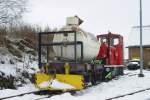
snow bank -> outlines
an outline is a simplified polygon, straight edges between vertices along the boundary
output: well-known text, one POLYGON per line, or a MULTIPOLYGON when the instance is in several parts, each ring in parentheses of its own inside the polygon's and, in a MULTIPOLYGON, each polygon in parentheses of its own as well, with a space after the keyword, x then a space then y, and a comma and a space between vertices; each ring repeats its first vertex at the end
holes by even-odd
POLYGON ((6 74, 4 75, 8 75, 17 76, 18 75, 17 72, 18 69, 23 70, 21 71, 25 70, 29 73, 34 73, 39 70, 38 67, 37 62, 32 62, 32 64, 29 64, 27 68, 24 64, 25 63, 19 62, 15 64, 0 64, 0 71, 4 73, 6 74), (33 67, 34 69, 35 70, 32 69, 33 67))
POLYGON ((34 61, 30 62, 30 63, 26 65, 26 64, 21 62, 17 62, 13 64, 1 64, 0 62, 0 80, 1 78, 0 82, 1 80, 0 85, 0 89, 7 88, 18 88, 16 87, 20 86, 24 84, 28 84, 31 83, 32 77, 33 79, 32 74, 34 74, 37 70, 38 72, 37 62, 35 61, 34 61))
POLYGON ((6 74, 4 75, 10 75, 15 76, 16 74, 16 69, 15 65, 5 64, 0 64, 0 71, 4 73, 6 74))

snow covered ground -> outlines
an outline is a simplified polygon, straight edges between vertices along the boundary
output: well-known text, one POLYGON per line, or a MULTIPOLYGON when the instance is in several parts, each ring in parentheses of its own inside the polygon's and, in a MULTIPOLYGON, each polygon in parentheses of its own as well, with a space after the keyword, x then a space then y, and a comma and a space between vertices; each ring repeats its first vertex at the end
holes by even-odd
MULTIPOLYGON (((136 91, 147 88, 150 88, 150 71, 148 71, 144 70, 144 73, 145 77, 141 78, 140 79, 137 75, 133 76, 122 76, 117 80, 113 80, 108 82, 104 82, 96 86, 80 91, 74 96, 69 93, 66 93, 59 95, 52 96, 51 98, 41 99, 44 100, 80 100, 104 100, 108 98, 117 96, 136 91)), ((20 88, 17 89, 19 90, 12 90, 8 89, 4 90, 0 90, 0 97, 3 97, 12 95, 21 93, 26 92, 37 90, 34 86, 30 84, 20 88)), ((115 100, 150 100, 150 90, 149 90, 139 93, 127 96, 117 99, 115 100)), ((32 100, 45 96, 41 96, 32 94, 27 94, 29 95, 26 95, 9 99, 6 100, 32 100)), ((129 73, 138 74, 139 72, 139 70, 135 71, 127 71, 126 69, 125 73, 129 73)))
POLYGON ((0 98, 4 97, 11 96, 24 93, 35 91, 39 90, 36 88, 35 87, 33 84, 29 84, 22 87, 19 87, 17 90, 9 89, 0 90, 0 98))

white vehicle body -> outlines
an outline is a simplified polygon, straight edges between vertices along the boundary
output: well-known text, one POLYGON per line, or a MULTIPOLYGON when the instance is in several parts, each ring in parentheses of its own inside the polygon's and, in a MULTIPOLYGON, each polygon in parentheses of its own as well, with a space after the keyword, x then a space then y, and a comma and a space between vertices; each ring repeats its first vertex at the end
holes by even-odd
MULTIPOLYGON (((76 30, 77 34, 76 33, 77 37, 77 41, 81 41, 83 44, 83 60, 88 61, 86 60, 90 60, 98 55, 100 43, 98 41, 95 36, 87 32, 84 32, 82 29, 81 30, 77 24, 77 19, 75 20, 72 19, 75 17, 70 17, 72 18, 67 18, 70 20, 67 20, 72 22, 67 22, 67 25, 60 29, 62 30, 59 31, 71 31, 76 30), (74 25, 72 21, 75 21, 75 23, 74 25)), ((65 45, 67 46, 55 46, 53 47, 55 54, 55 56, 61 57, 69 59, 74 59, 75 55, 74 50, 74 45, 67 45, 69 46, 65 45), (62 55, 61 53, 62 51, 62 55)), ((60 35, 55 34, 53 40, 53 42, 69 42, 74 41, 74 35, 72 32, 71 34, 67 34, 67 36, 64 36, 64 34, 58 34, 60 35)), ((81 46, 79 45, 77 45, 77 59, 80 59, 81 57, 81 46)))

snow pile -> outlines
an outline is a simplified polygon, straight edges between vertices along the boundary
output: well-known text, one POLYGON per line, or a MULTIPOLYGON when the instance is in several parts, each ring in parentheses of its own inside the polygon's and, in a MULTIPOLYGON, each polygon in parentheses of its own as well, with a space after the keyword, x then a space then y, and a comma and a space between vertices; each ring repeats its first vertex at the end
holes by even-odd
POLYGON ((45 82, 47 81, 41 83, 39 86, 42 88, 50 87, 56 89, 72 89, 76 88, 68 84, 61 82, 56 79, 53 80, 49 81, 45 82))
POLYGON ((0 64, 0 71, 4 73, 6 74, 4 75, 10 75, 15 76, 16 74, 16 67, 14 65, 6 64, 0 64))
POLYGON ((49 87, 51 83, 49 81, 45 81, 40 84, 39 85, 40 88, 45 88, 49 87))
POLYGON ((53 88, 60 89, 72 89, 76 88, 68 84, 64 83, 61 82, 55 79, 56 80, 53 80, 51 85, 49 85, 53 88))

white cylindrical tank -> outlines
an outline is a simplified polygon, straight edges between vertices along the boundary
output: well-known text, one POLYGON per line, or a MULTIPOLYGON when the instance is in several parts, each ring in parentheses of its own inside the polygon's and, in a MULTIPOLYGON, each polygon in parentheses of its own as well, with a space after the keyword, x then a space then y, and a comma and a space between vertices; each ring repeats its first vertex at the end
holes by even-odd
MULTIPOLYGON (((82 41, 83 45, 83 60, 86 61, 90 60, 97 56, 98 55, 100 43, 98 41, 95 36, 89 33, 85 32, 78 27, 78 25, 73 25, 67 24, 66 26, 61 29, 61 31, 69 31, 76 30, 77 34, 77 41, 82 41)), ((75 46, 71 45, 66 46, 68 45, 63 45, 61 46, 53 46, 54 52, 55 52, 55 56, 60 57, 61 57, 73 60, 75 55, 74 52, 74 47, 75 46)), ((66 36, 65 36, 62 34, 56 35, 55 33, 53 40, 53 42, 67 42, 72 41, 73 43, 74 39, 74 34, 71 33, 66 36)), ((81 57, 81 46, 79 45, 77 45, 77 59, 80 59, 81 57)))

